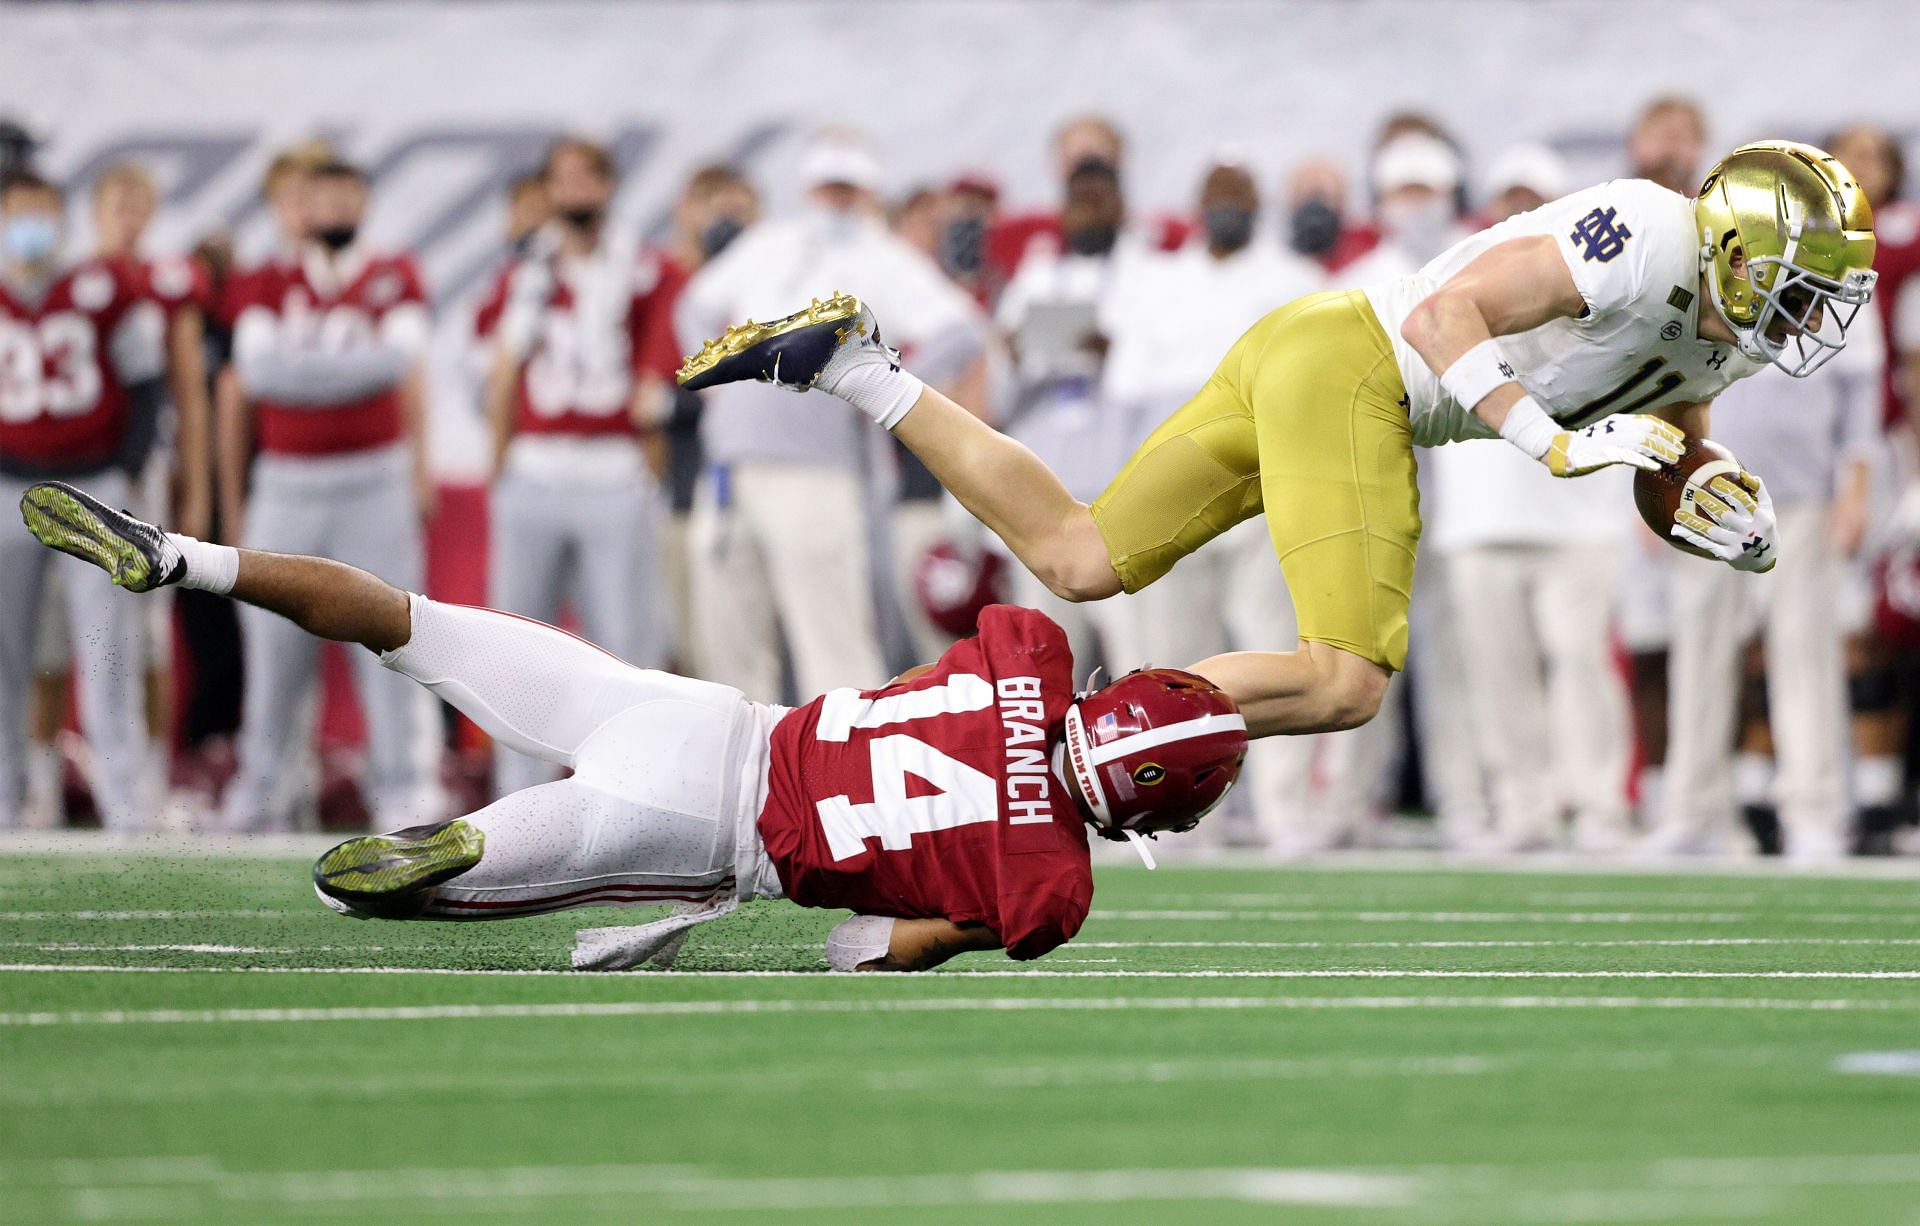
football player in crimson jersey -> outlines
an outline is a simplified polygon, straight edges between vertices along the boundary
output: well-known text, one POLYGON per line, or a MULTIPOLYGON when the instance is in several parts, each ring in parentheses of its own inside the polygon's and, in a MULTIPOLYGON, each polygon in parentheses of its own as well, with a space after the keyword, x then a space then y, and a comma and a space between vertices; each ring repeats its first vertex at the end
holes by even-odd
MULTIPOLYGON (((136 271, 95 259, 64 268, 60 260, 62 197, 54 185, 18 174, 0 189, 0 497, 17 498, 31 481, 55 476, 82 478, 108 498, 124 502, 140 448, 136 419, 154 412, 163 364, 161 314, 136 271)), ((63 569, 66 620, 78 660, 82 723, 93 752, 96 797, 107 826, 126 829, 141 820, 137 781, 147 748, 140 697, 139 617, 106 596, 98 575, 68 566, 63 569)), ((34 670, 34 637, 50 558, 38 549, 22 552, 14 540, 0 542, 0 826, 14 825, 22 797, 25 711, 34 670)))
POLYGON ((1140 671, 1091 694, 1075 695, 1064 633, 1041 613, 1002 605, 986 610, 979 635, 877 691, 835 690, 795 710, 751 702, 733 688, 635 668, 557 629, 501 612, 437 603, 332 560, 240 550, 163 532, 62 483, 36 483, 20 500, 27 526, 41 542, 97 564, 133 592, 176 584, 227 594, 321 637, 366 646, 384 666, 427 687, 514 748, 573 771, 571 777, 512 794, 463 819, 348 840, 320 858, 313 877, 323 902, 357 918, 500 919, 580 906, 683 903, 682 914, 647 925, 582 932, 573 964, 600 970, 671 958, 686 928, 756 896, 857 912, 829 938, 828 961, 836 969, 922 970, 963 951, 1001 948, 1018 960, 1039 957, 1074 936, 1086 917, 1093 890, 1085 827, 1114 839, 1190 829, 1235 781, 1246 744, 1245 724, 1226 696, 1200 677, 1170 669, 1140 671))

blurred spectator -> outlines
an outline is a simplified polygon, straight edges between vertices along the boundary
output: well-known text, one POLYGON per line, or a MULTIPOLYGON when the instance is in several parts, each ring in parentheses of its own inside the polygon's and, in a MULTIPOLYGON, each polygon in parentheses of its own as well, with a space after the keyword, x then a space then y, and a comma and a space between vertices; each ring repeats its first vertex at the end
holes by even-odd
POLYGON ((1427 456, 1430 523, 1422 564, 1439 559, 1460 650, 1473 749, 1490 786, 1491 826, 1449 829, 1451 841, 1468 849, 1517 851, 1556 848, 1563 844, 1562 818, 1572 814, 1572 847, 1583 852, 1619 851, 1627 841, 1628 698, 1611 653, 1609 629, 1620 579, 1628 492, 1625 481, 1604 473, 1577 481, 1559 480, 1499 441, 1473 441, 1436 448, 1427 456))
MULTIPOLYGON (((64 201, 56 186, 18 170, 0 189, 0 319, 12 350, 0 373, 0 500, 12 508, 32 481, 55 478, 81 483, 102 499, 123 505, 152 435, 138 424, 156 414, 165 362, 163 315, 140 278, 124 265, 91 259, 67 266, 62 259, 64 201)), ((134 829, 147 817, 137 786, 146 757, 146 732, 141 716, 140 617, 138 603, 117 598, 106 573, 47 551, 25 532, 0 533, 0 830, 18 824, 23 797, 26 710, 34 675, 34 641, 45 579, 52 567, 61 568, 67 626, 77 660, 81 721, 91 752, 94 797, 106 827, 134 829)))
MULTIPOLYGON (((1100 383, 1103 429, 1111 436, 1099 441, 1113 468, 1207 380, 1221 356, 1254 320, 1320 287, 1320 268, 1283 247, 1271 227, 1262 227, 1260 195, 1250 174, 1242 166, 1221 162, 1207 170, 1196 205, 1203 229, 1175 254, 1150 254, 1117 268, 1099 306, 1099 326, 1110 343, 1100 383)), ((1229 531, 1147 589, 1116 601, 1106 624, 1115 669, 1154 664, 1181 666, 1233 649, 1254 649, 1295 639, 1290 600, 1260 515, 1229 531)), ((1253 815, 1268 834, 1280 838, 1295 814, 1299 780, 1286 768, 1288 738, 1271 738, 1250 750, 1247 785, 1253 815)))
POLYGON ((33 169, 33 158, 38 143, 25 126, 16 121, 0 116, 0 183, 21 173, 31 173, 33 169))
MULTIPOLYGON (((1870 310, 1878 314, 1887 357, 1881 391, 1881 421, 1897 442, 1883 437, 1876 467, 1868 536, 1869 553, 1898 544, 1892 520, 1902 481, 1911 482, 1914 381, 1901 375, 1920 369, 1920 249, 1920 209, 1905 197, 1905 163, 1900 143, 1882 127, 1859 124, 1833 134, 1826 148, 1853 173, 1874 211, 1878 281, 1870 310)), ((1867 617, 1856 617, 1847 646, 1853 742, 1852 793, 1858 812, 1858 850, 1878 852, 1888 851, 1893 831, 1912 816, 1902 796, 1912 699, 1911 660, 1902 660, 1867 617)), ((1866 567, 1856 566, 1855 588, 1871 588, 1866 567)))
MULTIPOLYGON (((1072 189, 1071 180, 1077 169, 1089 164, 1105 165, 1118 177, 1124 168, 1125 141, 1115 123, 1099 115, 1084 115, 1069 120, 1056 131, 1052 146, 1053 169, 1062 187, 1063 212, 1040 211, 1001 217, 986 234, 986 257, 989 276, 995 284, 1007 285, 1022 267, 1036 242, 1056 249, 1064 241, 1065 209, 1072 189)), ((1191 228, 1182 221, 1170 218, 1139 222, 1134 229, 1145 246, 1164 251, 1176 249, 1187 237, 1191 228)))
MULTIPOLYGON (((486 386, 486 413, 494 442, 494 482, 490 500, 489 602, 497 608, 549 623, 558 621, 563 596, 569 596, 586 637, 614 655, 643 667, 665 665, 667 640, 658 551, 663 498, 637 438, 649 421, 647 393, 660 405, 681 357, 671 329, 671 304, 684 275, 667 256, 611 237, 606 216, 617 189, 616 169, 604 148, 580 138, 562 138, 551 146, 541 175, 551 218, 498 279, 480 320, 493 339, 493 362, 486 386)), ((556 774, 548 764, 497 744, 494 783, 500 795, 548 781, 556 774)))
MULTIPOLYGON (((158 443, 135 478, 132 507, 142 518, 177 526, 177 530, 203 539, 210 532, 212 515, 211 450, 211 410, 205 348, 205 319, 214 304, 207 271, 189 258, 176 257, 149 258, 142 250, 144 237, 158 207, 159 195, 150 174, 138 164, 122 162, 103 169, 93 187, 93 214, 97 257, 116 266, 128 280, 140 282, 165 314, 168 410, 155 424, 158 443)), ((147 670, 146 706, 153 756, 147 766, 147 794, 157 799, 168 793, 172 722, 173 592, 169 590, 144 603, 147 670)))
POLYGON ((528 254, 537 234, 552 218, 552 209, 548 196, 544 173, 532 170, 515 178, 508 186, 506 214, 506 235, 511 255, 517 259, 528 254))
MULTIPOLYGON (((996 321, 1010 348, 1014 364, 1007 432, 1031 448, 1081 501, 1093 501, 1125 455, 1121 432, 1101 420, 1096 395, 1106 344, 1099 327, 1098 309, 1110 286, 1151 253, 1153 244, 1125 228, 1125 208, 1118 174, 1109 163, 1090 159, 1071 171, 1058 240, 1037 236, 997 305, 996 321)), ((1013 567, 1016 602, 1043 610, 1066 630, 1076 660, 1084 670, 1096 658, 1096 617, 1111 616, 1106 605, 1071 604, 1056 596, 1022 567, 1013 567)))
MULTIPOLYGON (((1639 772, 1639 811, 1648 826, 1663 822, 1665 774, 1669 735, 1668 645, 1672 633, 1669 544, 1648 531, 1633 528, 1625 557, 1618 630, 1629 659, 1629 681, 1639 772)), ((1625 141, 1629 176, 1649 179, 1690 198, 1698 189, 1706 129, 1705 117, 1693 100, 1666 95, 1649 102, 1636 117, 1625 141)))
POLYGON ((1807 379, 1794 380, 1770 368, 1729 388, 1715 404, 1713 434, 1751 471, 1764 474, 1779 518, 1780 563, 1765 576, 1748 575, 1675 553, 1669 557, 1673 606, 1668 766, 1663 820, 1649 838, 1650 849, 1671 854, 1721 850, 1738 804, 1754 809, 1775 803, 1788 857, 1822 861, 1846 854, 1850 810, 1845 768, 1846 694, 1840 604, 1847 562, 1864 540, 1870 467, 1879 439, 1878 394, 1884 357, 1877 329, 1854 329, 1839 357, 1807 379), (1734 756, 1740 659, 1757 620, 1764 644, 1766 708, 1774 764, 1762 752, 1734 756))
POLYGON ((946 205, 944 194, 936 189, 922 186, 909 191, 890 211, 889 224, 896 236, 937 264, 941 259, 946 218, 946 205))
MULTIPOLYGON (((877 639, 864 474, 874 438, 844 403, 816 391, 803 404, 781 389, 745 383, 717 389, 706 395, 702 431, 709 467, 693 513, 691 557, 701 673, 767 701, 780 697, 783 640, 799 692, 818 693, 837 686, 878 684, 887 676, 877 639)), ((887 323, 887 336, 931 382, 970 364, 980 350, 978 310, 927 258, 885 230, 877 202, 881 166, 863 137, 841 129, 815 134, 803 151, 798 171, 808 204, 800 216, 754 224, 690 280, 677 311, 678 332, 690 347, 745 318, 770 319, 838 288, 855 287, 887 323)))
POLYGON ((1297 253, 1317 261, 1325 270, 1334 270, 1352 262, 1378 242, 1378 234, 1369 227, 1355 228, 1349 224, 1347 179, 1337 164, 1329 158, 1312 158, 1296 166, 1286 182, 1288 245, 1297 253))
POLYGON ((1646 178, 1690 198, 1698 191, 1707 130, 1704 116, 1697 104, 1689 98, 1671 95, 1654 99, 1643 108, 1630 131, 1626 145, 1629 177, 1646 178))
POLYGON ((939 261, 949 276, 969 291, 984 307, 996 298, 1003 284, 991 277, 986 252, 987 237, 998 217, 999 189, 992 180, 979 174, 968 174, 955 179, 949 186, 946 195, 946 220, 941 242, 939 261))
MULTIPOLYGON (((689 532, 692 508, 704 460, 700 431, 702 403, 700 395, 669 384, 664 387, 672 402, 662 427, 669 513, 662 540, 662 563, 671 605, 670 623, 675 633, 673 656, 682 672, 692 672, 694 656, 689 532)), ((735 166, 718 162, 696 169, 683 188, 675 210, 675 258, 689 276, 721 253, 760 217, 759 198, 753 185, 735 166)), ((675 333, 675 351, 684 356, 704 338, 675 333)), ((671 326, 685 280, 673 289, 667 317, 671 326)))
POLYGON ((1496 224, 1516 214, 1532 210, 1566 193, 1569 184, 1566 167, 1558 155, 1543 145, 1525 144, 1509 148, 1495 159, 1485 179, 1485 205, 1482 211, 1487 225, 1496 224))
MULTIPOLYGON (((270 171, 268 196, 287 239, 303 221, 308 235, 298 248, 255 269, 233 286, 233 399, 222 401, 223 485, 246 494, 239 543, 252 548, 332 557, 365 568, 411 591, 425 581, 421 518, 432 511, 433 490, 424 462, 424 357, 430 321, 425 289, 411 255, 374 250, 361 234, 369 187, 361 170, 335 159, 270 171), (255 440, 259 449, 248 476, 241 470, 255 440)), ((319 644, 294 625, 262 610, 241 610, 245 663, 244 714, 237 775, 224 800, 223 822, 234 830, 269 829, 286 824, 278 780, 304 698, 316 679, 319 644)), ((351 662, 368 729, 364 792, 377 826, 425 820, 437 812, 437 721, 431 699, 368 653, 353 653, 351 662)))
MULTIPOLYGON (((1431 551, 1416 569, 1407 671, 1394 679, 1390 708, 1410 700, 1425 796, 1447 832, 1478 831, 1490 824, 1485 783, 1471 727, 1460 643, 1443 555, 1431 551)), ((1414 113, 1390 118, 1370 168, 1380 242, 1371 251, 1335 274, 1332 281, 1348 288, 1373 285, 1413 273, 1471 232, 1462 214, 1464 171, 1453 141, 1430 120, 1414 113)), ((1361 728, 1331 735, 1340 769, 1330 773, 1325 810, 1335 829, 1355 829, 1369 807, 1377 776, 1392 762, 1400 729, 1398 720, 1377 718, 1361 728)), ((1434 462, 1423 456, 1422 487, 1429 488, 1434 462)), ((1439 528, 1434 513, 1423 515, 1428 533, 1439 528)))

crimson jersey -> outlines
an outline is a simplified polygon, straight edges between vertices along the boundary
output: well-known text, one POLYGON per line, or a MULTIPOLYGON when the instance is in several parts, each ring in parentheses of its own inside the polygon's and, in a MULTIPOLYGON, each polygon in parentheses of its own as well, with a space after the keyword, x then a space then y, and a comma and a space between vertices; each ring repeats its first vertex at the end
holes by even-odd
POLYGON ((42 470, 80 473, 103 467, 118 457, 129 422, 129 385, 161 374, 163 320, 153 306, 139 267, 91 259, 56 277, 38 301, 23 301, 11 288, 0 282, 0 454, 42 470))
POLYGON ((585 260, 543 253, 514 260, 503 269, 475 317, 476 334, 486 339, 506 322, 525 358, 515 398, 514 432, 595 436, 629 434, 634 429, 629 411, 637 377, 646 372, 671 383, 681 359, 672 328, 672 310, 687 275, 671 258, 650 250, 625 254, 604 248, 585 260))
POLYGON ((107 258, 107 262, 125 275, 143 280, 148 296, 162 308, 169 322, 188 309, 211 315, 215 306, 210 276, 205 266, 192 257, 172 256, 143 260, 136 256, 121 255, 107 258))
POLYGON ((1920 205, 1898 200, 1885 205, 1874 215, 1877 243, 1874 266, 1879 275, 1874 295, 1888 355, 1883 380, 1883 424, 1892 430, 1914 411, 1900 379, 1901 363, 1897 356, 1901 351, 1895 337, 1897 305, 1907 280, 1920 272, 1920 205))
MULTIPOLYGON (((265 329, 272 344, 299 349, 341 350, 379 342, 384 323, 399 310, 426 310, 427 296, 417 265, 409 254, 367 254, 334 285, 322 285, 307 264, 293 259, 276 259, 247 272, 231 285, 224 313, 235 322, 236 345, 247 343, 246 334, 265 329)), ((398 386, 372 394, 357 402, 316 411, 256 399, 256 433, 264 452, 301 455, 334 454, 364 450, 396 443, 406 430, 398 386)))
POLYGON ((1041 613, 1011 606, 991 606, 979 617, 979 636, 956 643, 925 675, 872 691, 836 690, 786 716, 773 732, 767 801, 757 825, 788 898, 801 905, 904 918, 938 918, 987 924, 1014 959, 1037 958, 1074 936, 1087 916, 1093 889, 1085 821, 1051 762, 1073 691, 1071 654, 1063 631, 1041 613))

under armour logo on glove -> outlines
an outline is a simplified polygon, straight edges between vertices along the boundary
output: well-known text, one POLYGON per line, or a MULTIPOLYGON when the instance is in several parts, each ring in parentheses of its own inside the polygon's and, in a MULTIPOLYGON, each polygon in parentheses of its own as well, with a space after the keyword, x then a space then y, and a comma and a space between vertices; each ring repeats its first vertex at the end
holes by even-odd
POLYGON ((1498 369, 1501 374, 1510 380, 1516 377, 1515 369, 1506 361, 1501 361, 1498 365, 1498 369))

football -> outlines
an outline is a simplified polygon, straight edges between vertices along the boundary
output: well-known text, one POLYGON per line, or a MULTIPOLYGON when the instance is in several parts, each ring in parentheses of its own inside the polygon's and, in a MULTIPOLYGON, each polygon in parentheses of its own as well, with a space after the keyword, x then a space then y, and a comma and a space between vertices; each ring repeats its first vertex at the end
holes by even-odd
POLYGON ((1677 512, 1691 508, 1697 492, 1716 476, 1741 473, 1739 461, 1724 447, 1708 439, 1689 436, 1683 454, 1673 464, 1654 470, 1637 470, 1634 479, 1634 499, 1639 515, 1651 530, 1675 548, 1700 557, 1712 556, 1671 534, 1677 512))

